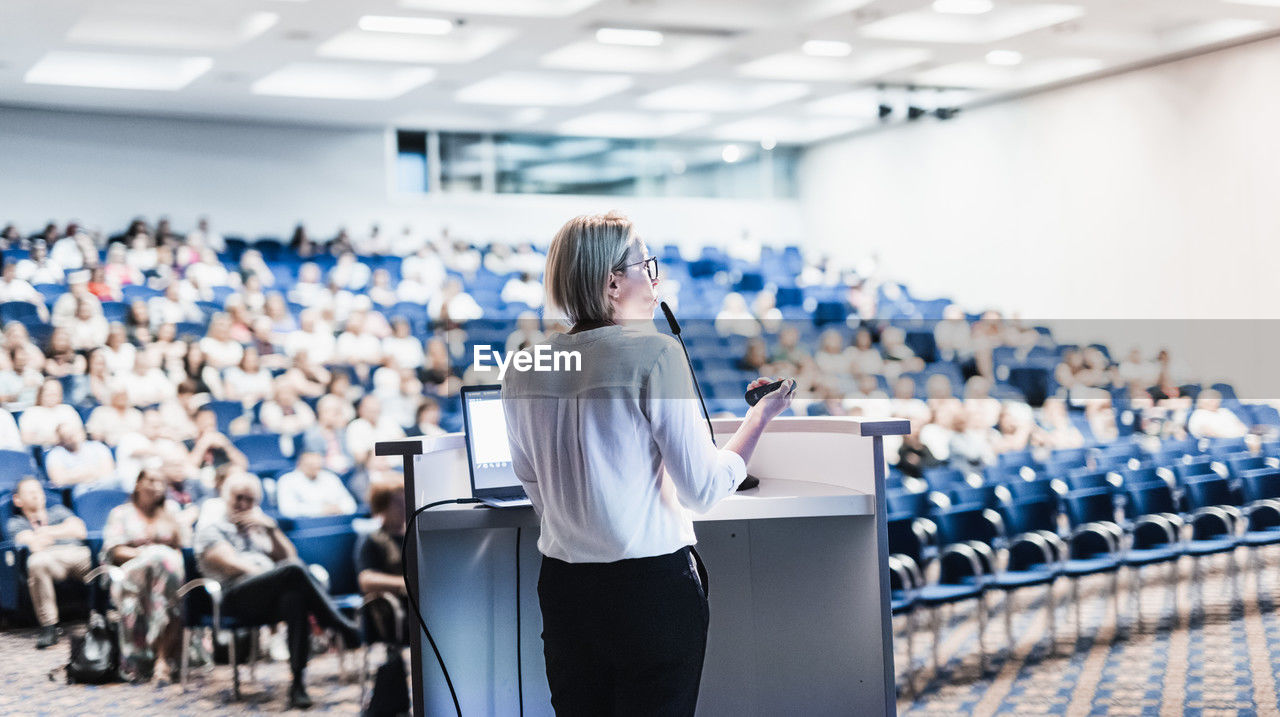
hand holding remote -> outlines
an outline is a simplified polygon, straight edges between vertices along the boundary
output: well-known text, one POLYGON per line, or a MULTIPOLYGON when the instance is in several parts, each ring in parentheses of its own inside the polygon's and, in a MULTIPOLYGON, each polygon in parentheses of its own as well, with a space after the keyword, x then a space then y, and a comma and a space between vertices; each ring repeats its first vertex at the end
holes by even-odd
POLYGON ((788 407, 796 385, 795 379, 774 379, 770 377, 762 377, 750 383, 745 397, 748 404, 753 407, 767 396, 772 399, 768 408, 769 418, 773 418, 788 407))

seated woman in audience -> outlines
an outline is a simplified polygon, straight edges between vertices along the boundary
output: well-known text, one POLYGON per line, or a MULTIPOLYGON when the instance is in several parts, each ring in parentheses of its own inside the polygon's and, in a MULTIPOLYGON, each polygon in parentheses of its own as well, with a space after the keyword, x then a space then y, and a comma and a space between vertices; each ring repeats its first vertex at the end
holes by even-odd
MULTIPOLYGON (((66 328, 55 328, 50 335, 43 370, 46 376, 56 378, 84 374, 86 369, 85 358, 73 347, 70 334, 66 328)), ((100 341, 91 345, 102 345, 100 341)), ((105 334, 101 337, 105 339, 105 334)))
POLYGON ((372 273, 372 282, 367 291, 367 295, 375 305, 389 307, 396 303, 396 295, 390 272, 385 269, 379 268, 372 273))
POLYGON ((1084 445, 1084 436, 1070 420, 1066 404, 1062 398, 1050 397, 1045 400, 1040 410, 1039 429, 1034 431, 1031 437, 1032 445, 1051 449, 1078 448, 1084 445))
POLYGON ((1100 398, 1086 401, 1085 414, 1094 439, 1103 443, 1115 441, 1118 436, 1118 427, 1115 411, 1110 397, 1107 395, 1100 398))
POLYGON ((164 682, 177 668, 182 628, 177 591, 184 581, 184 561, 180 551, 185 541, 185 528, 166 504, 167 485, 163 476, 156 469, 145 469, 137 476, 130 500, 110 511, 103 532, 102 562, 122 567, 125 580, 112 582, 112 602, 120 614, 123 639, 120 646, 123 669, 129 678, 144 681, 153 676, 164 682))
POLYGON ((177 381, 188 379, 194 382, 197 393, 206 394, 214 398, 218 398, 223 395, 223 386, 220 374, 220 369, 210 362, 204 348, 207 344, 202 340, 190 342, 187 346, 187 350, 180 367, 181 372, 170 376, 172 380, 177 381))
POLYGON ((195 417, 195 423, 197 434, 195 438, 186 442, 191 466, 197 474, 208 473, 210 477, 222 466, 229 463, 243 469, 248 467, 247 457, 239 450, 227 436, 218 430, 216 412, 211 408, 204 406, 197 410, 195 417))
POLYGON ((310 450, 323 454, 323 468, 337 474, 342 474, 352 469, 355 463, 346 446, 346 426, 350 419, 348 415, 349 407, 342 399, 333 395, 324 395, 318 401, 316 407, 317 422, 304 433, 302 443, 310 450))
POLYGON ((73 318, 65 324, 68 348, 77 351, 87 350, 103 345, 106 341, 110 328, 104 316, 94 311, 94 307, 86 300, 79 300, 77 304, 73 318))
POLYGON ((119 377, 119 382, 124 386, 131 404, 139 407, 156 405, 173 399, 176 392, 172 380, 154 364, 154 353, 140 350, 135 356, 133 370, 119 377))
POLYGON ((30 335, 25 325, 17 321, 11 321, 4 325, 4 346, 12 352, 21 352, 25 354, 25 361, 23 365, 35 371, 42 371, 45 358, 43 351, 31 340, 30 335))
POLYGON ((280 336, 288 335, 299 328, 297 320, 289 311, 288 305, 284 295, 278 291, 267 293, 263 310, 264 315, 270 319, 272 332, 280 336))
POLYGON ((9 411, 20 411, 30 407, 35 403, 37 394, 44 381, 43 375, 25 365, 27 354, 21 350, 11 351, 7 349, 0 350, 0 400, 9 411))
POLYGON ((989 427, 979 413, 966 409, 955 412, 952 426, 953 432, 950 439, 948 454, 951 467, 967 472, 975 471, 980 472, 983 468, 996 462, 996 455, 989 441, 989 427))
POLYGON ((313 704, 305 690, 304 675, 309 656, 312 616, 323 627, 336 630, 349 646, 356 644, 359 638, 357 626, 341 614, 318 582, 297 559, 296 549, 276 523, 259 508, 262 494, 260 482, 247 472, 228 476, 222 487, 222 497, 227 510, 223 516, 202 522, 195 535, 194 546, 202 573, 223 585, 223 613, 251 622, 286 621, 292 682, 288 697, 289 707, 305 709, 313 704))
POLYGON ((106 262, 103 266, 105 284, 117 288, 127 285, 137 285, 145 282, 140 270, 130 265, 128 261, 127 250, 123 244, 116 243, 111 245, 107 252, 106 262))
POLYGON ((358 465, 366 466, 374 455, 373 449, 376 442, 396 440, 404 438, 404 429, 389 417, 383 415, 381 401, 374 393, 363 397, 357 406, 357 417, 348 424, 346 432, 347 451, 352 455, 358 465))
POLYGON ((750 371, 760 375, 768 361, 767 348, 763 339, 759 337, 753 337, 747 341, 745 353, 736 363, 736 368, 741 371, 750 371))
POLYGON ((1033 424, 1030 408, 1024 404, 1016 404, 1012 402, 1006 402, 1002 408, 996 426, 992 431, 992 435, 990 440, 992 448, 997 454, 1024 450, 1029 447, 1033 424))
POLYGON ((253 348, 258 354, 261 366, 269 371, 277 369, 287 369, 292 363, 290 357, 285 354, 276 334, 272 330, 270 318, 260 315, 252 320, 252 334, 246 348, 253 348))
POLYGON ((139 329, 143 329, 147 332, 144 336, 150 336, 150 331, 152 324, 147 302, 139 298, 132 301, 129 305, 124 322, 129 336, 132 341, 145 346, 145 342, 140 340, 138 333, 139 329))
POLYGON ((261 365, 258 350, 251 346, 245 349, 239 365, 228 368, 224 371, 223 380, 226 400, 240 401, 247 408, 269 397, 272 392, 273 378, 270 371, 261 365))
POLYGON ((874 346, 872 333, 866 329, 859 329, 855 335, 854 343, 846 352, 852 372, 857 376, 881 374, 884 367, 884 361, 879 350, 874 346))
POLYGON ((717 333, 722 336, 737 335, 748 337, 760 336, 761 330, 760 324, 750 310, 745 299, 739 293, 731 292, 723 298, 721 309, 715 317, 714 325, 717 333))
POLYGON ((345 331, 338 337, 335 350, 335 360, 339 363, 352 366, 356 371, 358 377, 363 380, 369 376, 373 368, 380 364, 383 358, 383 349, 380 340, 374 335, 366 330, 365 316, 360 312, 353 312, 346 325, 345 331))
POLYGON ((400 633, 396 632, 394 615, 399 614, 402 619, 409 609, 403 571, 402 543, 405 532, 406 514, 403 485, 389 482, 372 484, 368 497, 371 514, 380 522, 377 530, 367 535, 359 545, 356 556, 357 581, 363 595, 383 595, 397 602, 398 611, 381 601, 372 602, 366 609, 371 634, 366 637, 371 642, 391 642, 403 645, 408 643, 408 622, 401 620, 400 633))
POLYGON ((176 397, 163 401, 158 407, 164 423, 166 437, 178 441, 185 441, 195 437, 197 431, 194 420, 196 410, 206 402, 206 394, 197 393, 197 385, 189 379, 185 379, 176 387, 176 397))
POLYGON ((230 341, 242 346, 249 343, 252 339, 252 317, 239 294, 233 294, 227 298, 224 308, 229 324, 227 336, 230 341))
POLYGON ((259 421, 267 431, 288 436, 294 436, 302 433, 315 424, 315 415, 310 406, 300 399, 291 381, 276 379, 274 385, 274 396, 264 403, 259 412, 259 421))
POLYGON ((198 342, 198 346, 203 352, 208 366, 220 370, 238 364, 242 356, 243 350, 242 345, 230 337, 231 323, 231 317, 224 313, 214 314, 210 320, 206 335, 198 342))
POLYGON ((90 437, 111 447, 117 446, 120 440, 125 434, 141 431, 143 422, 142 413, 130 404, 128 391, 122 383, 114 382, 111 388, 109 401, 99 406, 92 411, 86 424, 86 429, 90 437))
POLYGON ((110 324, 104 347, 109 368, 112 373, 119 375, 129 372, 133 368, 137 349, 133 344, 128 341, 126 330, 123 324, 117 322, 110 324))
POLYGON ((428 437, 443 435, 447 432, 440 426, 441 414, 441 409, 438 401, 430 396, 424 396, 421 401, 417 410, 415 425, 409 430, 410 435, 428 437))
POLYGON ((843 338, 839 332, 833 329, 824 330, 819 339, 819 346, 813 357, 817 369, 824 375, 838 379, 849 375, 851 367, 850 355, 846 352, 843 338))
POLYGON ((257 274, 242 274, 242 286, 238 296, 247 312, 251 315, 258 315, 262 313, 266 303, 266 296, 260 279, 257 274))
POLYGON ((35 404, 24 411, 18 424, 25 444, 29 445, 50 446, 58 442, 57 432, 58 426, 79 427, 83 432, 83 424, 79 414, 75 409, 63 402, 63 389, 60 381, 51 378, 44 381, 37 394, 35 404))
POLYGON ((104 404, 109 403, 112 389, 119 379, 111 373, 107 360, 105 349, 99 347, 89 352, 86 361, 85 386, 85 400, 97 404, 104 404))

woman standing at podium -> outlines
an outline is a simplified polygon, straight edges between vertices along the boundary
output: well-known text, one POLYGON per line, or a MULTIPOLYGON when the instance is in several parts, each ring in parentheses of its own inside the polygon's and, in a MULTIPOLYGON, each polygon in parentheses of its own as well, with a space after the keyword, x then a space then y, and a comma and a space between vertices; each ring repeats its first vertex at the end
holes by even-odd
MULTIPOLYGON (((573 328, 548 340, 551 351, 577 351, 581 358, 579 370, 508 372, 502 392, 514 467, 540 518, 539 550, 544 556, 538 585, 548 682, 557 715, 693 715, 697 700, 709 620, 706 591, 692 547, 696 540, 689 511, 704 512, 736 489, 746 476, 746 465, 766 424, 790 404, 791 383, 750 408, 738 431, 718 450, 713 443, 696 399, 688 363, 675 339, 653 331, 658 265, 625 217, 612 213, 574 218, 563 226, 550 245, 545 274, 549 300, 566 314, 573 328)), ((744 390, 773 380, 761 377, 744 390)))

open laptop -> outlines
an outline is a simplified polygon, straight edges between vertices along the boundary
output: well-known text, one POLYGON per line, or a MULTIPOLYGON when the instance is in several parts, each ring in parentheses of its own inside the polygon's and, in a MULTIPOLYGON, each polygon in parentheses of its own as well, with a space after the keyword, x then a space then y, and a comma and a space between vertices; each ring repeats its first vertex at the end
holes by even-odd
POLYGON ((465 439, 472 492, 473 497, 492 507, 515 507, 532 505, 514 471, 501 396, 501 387, 497 385, 463 386, 461 393, 465 439))

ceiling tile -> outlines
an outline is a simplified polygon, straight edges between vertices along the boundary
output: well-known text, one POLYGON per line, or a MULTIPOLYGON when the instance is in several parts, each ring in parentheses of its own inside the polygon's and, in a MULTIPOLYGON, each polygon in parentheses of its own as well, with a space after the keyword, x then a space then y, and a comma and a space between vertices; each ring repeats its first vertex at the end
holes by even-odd
POLYGON ((641 97, 637 102, 640 108, 669 111, 700 111, 719 112, 752 111, 799 98, 809 93, 810 87, 801 83, 762 83, 707 80, 681 84, 662 89, 641 97))
POLYGON ((633 84, 632 78, 622 75, 596 75, 542 72, 510 71, 489 77, 459 90, 454 97, 457 101, 465 103, 534 106, 574 106, 588 103, 625 90, 633 84))
POLYGON ((253 83, 251 90, 254 94, 293 97, 356 100, 384 100, 398 97, 430 81, 436 73, 432 68, 395 68, 356 64, 330 63, 293 63, 267 75, 253 83))
POLYGON ((1076 5, 1049 4, 1009 5, 1005 4, 983 14, 973 15, 938 13, 929 8, 893 15, 860 27, 860 34, 864 37, 890 41, 977 44, 994 42, 1048 27, 1081 17, 1086 12, 1083 7, 1076 5))

